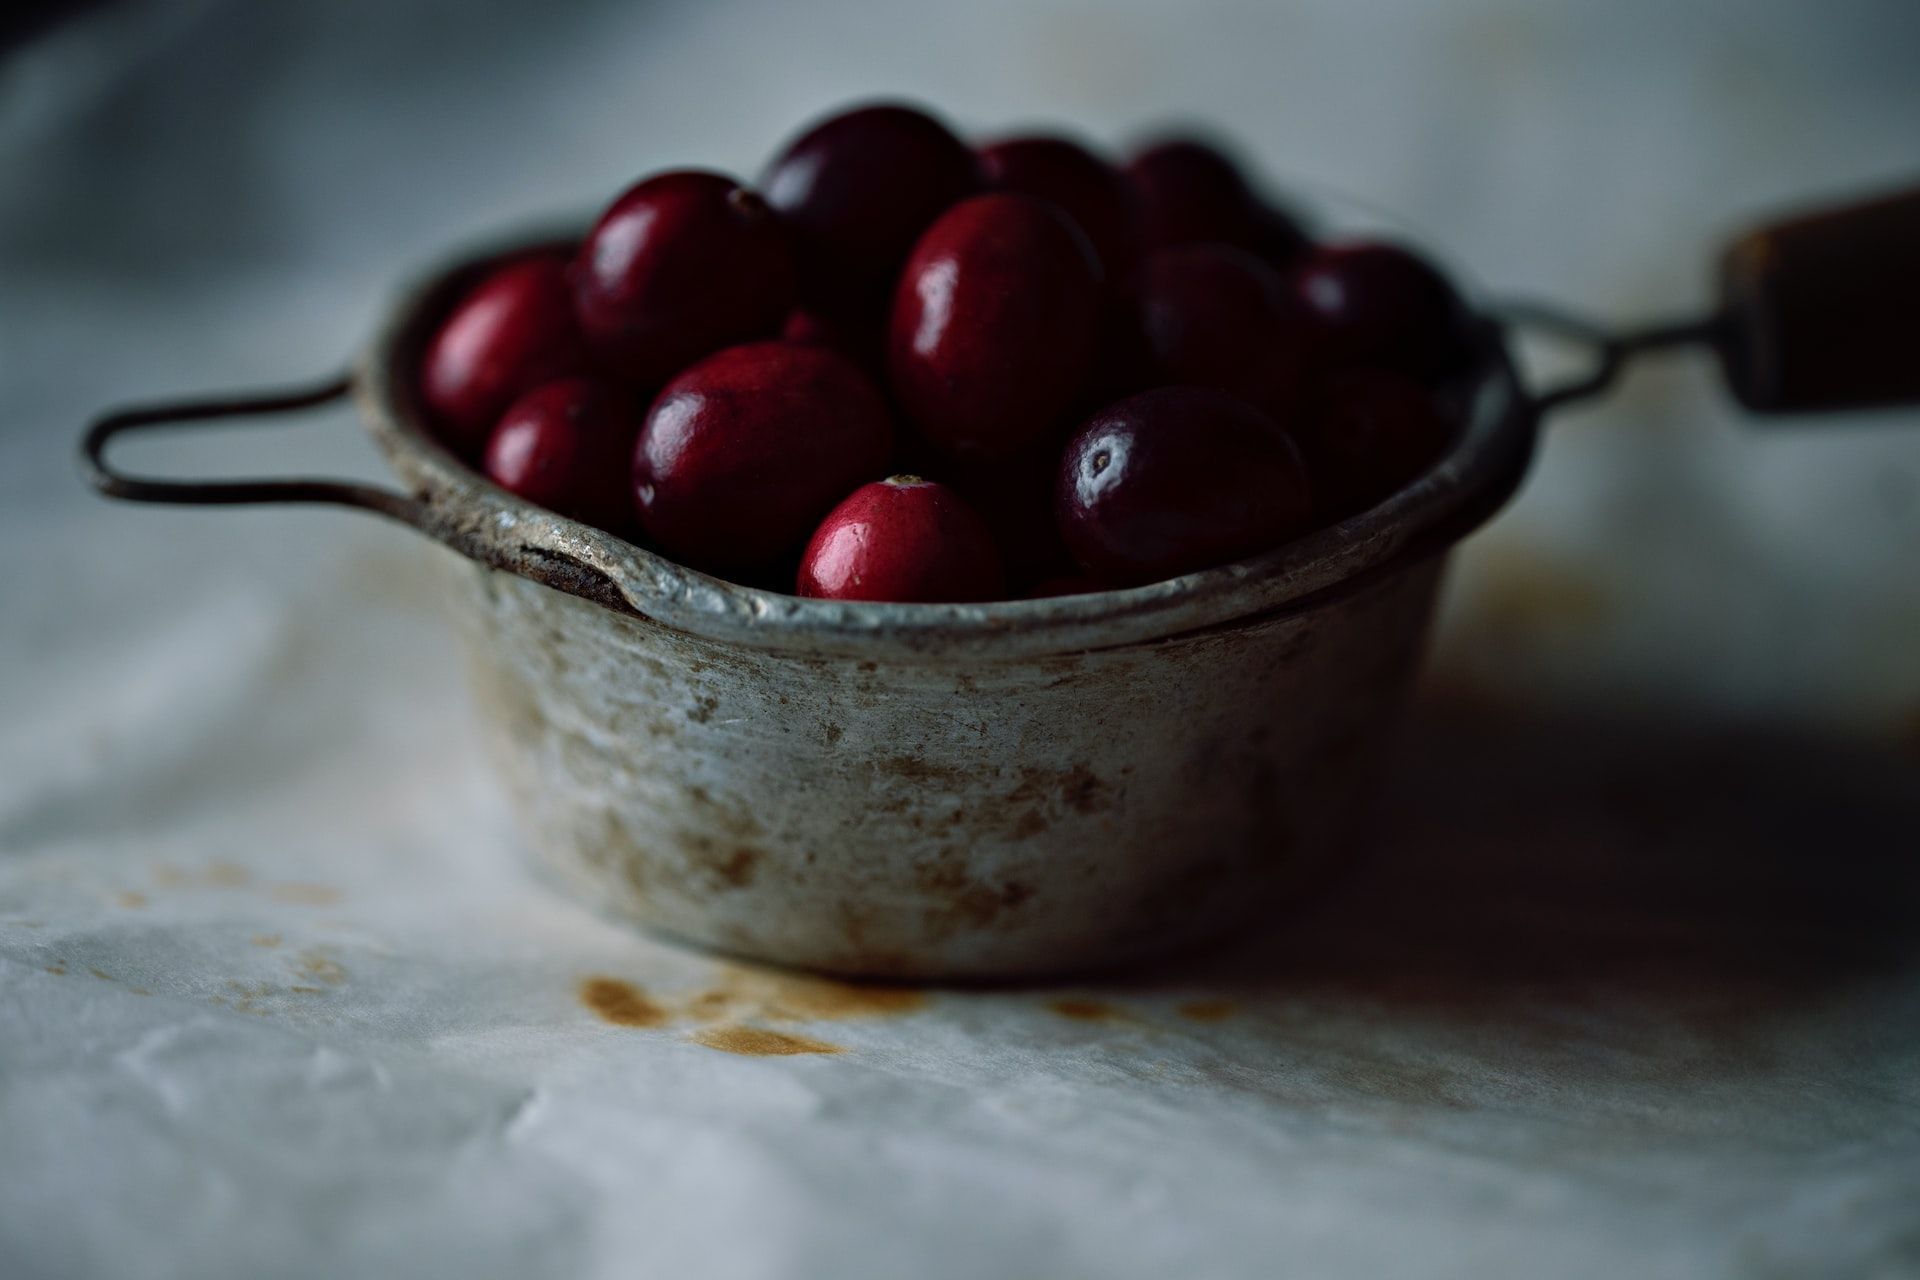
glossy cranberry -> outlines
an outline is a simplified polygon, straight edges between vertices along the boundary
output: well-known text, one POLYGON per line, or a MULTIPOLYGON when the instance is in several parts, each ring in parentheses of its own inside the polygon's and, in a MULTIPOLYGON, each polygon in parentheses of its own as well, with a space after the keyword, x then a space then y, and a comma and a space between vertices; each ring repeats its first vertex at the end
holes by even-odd
POLYGON ((919 235, 944 209, 978 189, 978 177, 973 155, 942 123, 911 107, 883 103, 852 110, 820 122, 790 144, 769 169, 763 184, 770 202, 796 237, 803 298, 811 305, 837 315, 884 315, 896 274, 919 235))
POLYGON ((507 409, 488 441, 484 461, 485 473, 503 488, 538 505, 610 531, 625 532, 633 523, 630 464, 641 418, 639 407, 625 390, 597 379, 571 378, 544 384, 522 395, 507 409))
POLYGON ((1162 249, 1146 257, 1131 286, 1140 347, 1151 385, 1213 386, 1230 391, 1278 419, 1290 415, 1297 401, 1311 335, 1308 321, 1289 293, 1285 279, 1249 251, 1215 242, 1162 249))
POLYGON ((1026 194, 1052 203, 1066 213, 1086 235, 1110 280, 1120 277, 1129 267, 1138 252, 1139 220, 1132 187, 1114 166, 1073 141, 1057 137, 1035 136, 1008 139, 982 147, 978 152, 982 177, 993 188, 1026 194))
POLYGON ((813 309, 797 308, 789 313, 780 335, 784 341, 824 347, 844 356, 877 382, 885 381, 885 339, 878 327, 860 324, 850 319, 838 319, 813 309))
POLYGON ((777 333, 794 295, 793 266, 786 236, 763 199, 721 174, 679 170, 649 178, 625 192, 605 212, 581 248, 572 276, 577 314, 590 342, 610 372, 639 387, 652 389, 694 361, 722 347, 777 333))
POLYGON ((1067 446, 1056 491, 1056 516, 1068 548, 1086 572, 1116 582, 1148 582, 1218 565, 1273 547, 1306 528, 1313 517, 1306 470, 1294 442, 1273 420, 1236 397, 1213 388, 1167 387, 1144 392, 1107 407, 1082 426, 1067 446))
POLYGON ((1134 154, 1125 172, 1137 195, 1145 250, 1202 242, 1222 242, 1248 249, 1275 266, 1289 264, 1311 245, 1308 236, 1287 213, 1267 203, 1251 186, 1235 162, 1213 146, 1195 139, 1177 138, 1160 141, 1134 154))
POLYGON ((1398 246, 1370 241, 1321 246, 1299 264, 1292 285, 1319 333, 1319 344, 1328 359, 1340 365, 1367 365, 1394 369, 1421 380, 1446 372, 1462 355, 1467 320, 1464 306, 1448 281, 1420 257, 1398 246))
POLYGON ((532 255, 509 262, 491 271, 459 301, 429 346, 420 370, 420 392, 447 445, 470 458, 479 451, 503 411, 521 393, 540 383, 586 371, 590 359, 573 315, 563 259, 557 255, 532 255))
POLYGON ((1343 515, 1368 507, 1425 471, 1445 448, 1453 431, 1425 388, 1400 374, 1374 368, 1335 371, 1323 379, 1310 411, 1301 417, 1298 438, 1312 475, 1316 500, 1324 516, 1343 515))
POLYGON ((892 441, 887 409, 879 392, 848 360, 822 347, 769 341, 727 349, 708 357, 668 383, 648 412, 634 453, 633 480, 641 521, 647 533, 668 553, 694 567, 719 573, 759 570, 798 548, 834 502, 866 478, 884 471, 892 441))
POLYGON ((828 514, 813 535, 802 558, 796 588, 800 596, 848 600, 939 603, 997 599, 1002 592, 1002 575, 995 546, 983 519, 947 486, 913 476, 895 476, 859 487, 828 514))
POLYGON ((1053 206, 1016 194, 995 194, 964 200, 938 219, 916 245, 898 284, 889 331, 889 372, 893 390, 920 433, 938 449, 956 458, 1006 457, 1040 441, 1071 405, 1090 371, 1101 299, 1098 266, 1081 232, 1053 206))

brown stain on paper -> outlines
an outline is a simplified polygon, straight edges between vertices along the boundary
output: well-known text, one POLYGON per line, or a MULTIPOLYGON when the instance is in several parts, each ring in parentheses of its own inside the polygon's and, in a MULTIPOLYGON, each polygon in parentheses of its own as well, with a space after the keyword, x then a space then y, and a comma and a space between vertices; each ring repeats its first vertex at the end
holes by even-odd
POLYGON ((1181 1017, 1191 1021, 1207 1024, 1220 1023, 1234 1016, 1238 1011, 1238 1004, 1231 999, 1216 998, 1189 1001, 1179 1005, 1176 1011, 1181 1017))
POLYGON ((705 1019, 752 1017, 764 1020, 796 1022, 829 1021, 896 1016, 920 1009, 927 999, 922 991, 903 987, 852 983, 737 965, 722 966, 717 982, 687 999, 687 1012, 705 1019))
POLYGON ((344 982, 347 976, 346 971, 338 962, 318 950, 304 952, 299 958, 298 967, 300 972, 329 986, 337 986, 344 982))
POLYGON ((724 1025, 698 1030, 689 1037, 694 1043, 724 1052, 747 1056, 786 1056, 816 1054, 839 1054, 845 1052, 843 1047, 805 1036, 748 1026, 724 1025))
POLYGON ((146 895, 135 891, 124 891, 116 895, 115 901, 119 906, 129 909, 140 909, 146 907, 149 901, 146 895))
POLYGON ((1129 1021, 1126 1015, 1105 1001, 1080 997, 1067 997, 1048 1001, 1047 1008, 1054 1014, 1073 1021, 1096 1023, 1113 1023, 1129 1021))
POLYGON ((595 976, 583 980, 579 986, 579 997, 582 1004, 603 1020, 614 1025, 632 1027, 658 1027, 666 1024, 672 1015, 632 984, 614 978, 595 976))
POLYGON ((927 1000, 924 992, 910 988, 852 983, 730 964, 721 966, 713 984, 675 999, 656 998, 632 983, 599 975, 582 980, 578 989, 580 1002, 595 1015, 615 1025, 656 1029, 678 1022, 695 1024, 688 1039, 705 1047, 752 1056, 846 1052, 842 1046, 754 1024, 767 1023, 804 1023, 893 1017, 919 1010, 927 1000))

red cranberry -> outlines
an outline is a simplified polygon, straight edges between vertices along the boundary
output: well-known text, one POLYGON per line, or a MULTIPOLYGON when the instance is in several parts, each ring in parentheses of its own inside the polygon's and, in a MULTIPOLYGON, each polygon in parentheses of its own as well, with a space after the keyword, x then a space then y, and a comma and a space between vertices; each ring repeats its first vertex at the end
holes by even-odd
POLYGON ((1146 257, 1133 283, 1134 306, 1140 335, 1138 346, 1153 384, 1215 386, 1232 392, 1276 418, 1285 418, 1293 410, 1308 357, 1309 327, 1281 276, 1249 251, 1216 242, 1162 249, 1146 257))
POLYGON ((793 297, 793 266, 784 231, 760 197, 721 174, 680 170, 651 177, 628 190, 608 208, 583 245, 573 271, 575 306, 588 339, 611 371, 640 387, 652 388, 696 360, 720 348, 777 332, 793 297))
POLYGON ((800 596, 834 599, 903 602, 970 602, 997 598, 1002 592, 1001 568, 991 535, 979 515, 946 486, 914 476, 896 476, 858 488, 830 512, 813 535, 802 558, 796 589, 800 596))
POLYGON ((1070 217, 1087 236, 1108 278, 1117 278, 1128 269, 1136 255, 1139 236, 1138 217, 1133 190, 1122 174, 1112 165, 1073 141, 1056 137, 1036 136, 1007 139, 981 148, 978 152, 982 176, 994 188, 1022 193, 1052 202, 1070 217))
POLYGON ((1290 216, 1265 202, 1252 188, 1237 165, 1217 148, 1195 139, 1176 138, 1160 142, 1137 152, 1125 169, 1139 202, 1145 250, 1198 242, 1222 242, 1246 248, 1276 266, 1288 264, 1311 245, 1308 236, 1290 216))
POLYGON ((1153 581, 1221 564, 1273 547, 1307 527, 1312 515, 1306 469, 1292 440, 1270 418, 1231 394, 1211 388, 1169 387, 1148 391, 1111 405, 1084 424, 1067 446, 1056 493, 1056 514, 1063 537, 1078 563, 1091 574, 1118 582, 1153 581))
POLYGON ((954 458, 1005 457, 1039 441, 1073 402, 1090 370, 1100 302, 1099 271, 1083 235, 1053 206, 1016 194, 994 194, 963 201, 938 219, 916 245, 898 284, 889 332, 889 369, 894 392, 923 437, 954 458))
POLYGON ((662 548, 688 564, 718 573, 758 570, 797 549, 837 498, 885 467, 892 441, 886 406, 878 390, 846 359, 822 347, 768 341, 724 350, 693 366, 666 385, 648 413, 635 450, 633 476, 641 523, 662 548))
POLYGON ((1316 501, 1325 515, 1344 514, 1368 507, 1421 474, 1444 451, 1452 430, 1423 387, 1400 374, 1374 368, 1334 371, 1323 380, 1310 412, 1302 415, 1298 438, 1313 478, 1316 501))
POLYGON ((590 378, 570 378, 542 385, 518 398, 506 411, 489 440, 484 459, 486 475, 508 491, 551 510, 614 532, 626 531, 633 523, 629 462, 640 423, 640 410, 624 389, 590 378))
POLYGON ((542 382, 582 372, 588 368, 588 354, 574 319, 563 258, 545 254, 524 257, 500 266, 484 277, 455 307, 429 346, 420 371, 420 391, 447 444, 467 457, 477 454, 502 412, 521 393, 542 382))
POLYGON ((1395 245, 1369 242, 1323 245, 1300 263, 1293 280, 1295 293, 1313 321, 1324 353, 1337 364, 1383 366, 1423 380, 1445 372, 1459 359, 1465 343, 1465 308, 1447 280, 1420 257, 1395 245))
POLYGON ((883 382, 885 373, 885 345, 883 335, 874 328, 848 319, 838 319, 816 310, 799 307, 788 314, 780 335, 785 341, 827 348, 845 357, 877 382, 883 382))
POLYGON ((978 188, 978 177, 972 153, 943 124, 920 111, 901 105, 873 105, 836 115, 816 125, 790 144, 774 163, 763 181, 769 201, 796 236, 802 294, 809 304, 838 315, 884 314, 894 279, 918 236, 942 211, 978 188))

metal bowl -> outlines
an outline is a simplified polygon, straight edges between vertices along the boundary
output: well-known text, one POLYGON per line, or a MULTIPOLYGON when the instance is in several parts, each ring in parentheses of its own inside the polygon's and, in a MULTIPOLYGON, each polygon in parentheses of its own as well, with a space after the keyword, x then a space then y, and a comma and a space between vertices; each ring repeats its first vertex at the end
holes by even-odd
POLYGON ((1419 662, 1447 547, 1505 500, 1528 462, 1535 418, 1500 344, 1489 332, 1475 373, 1461 385, 1465 426, 1433 469, 1375 508, 1257 558, 1135 589, 1066 598, 965 605, 895 605, 808 600, 728 583, 512 497, 445 451, 428 431, 411 371, 451 297, 489 260, 457 262, 405 296, 366 353, 352 382, 371 434, 402 481, 476 565, 459 566, 458 610, 491 748, 533 848, 589 898, 663 933, 742 956, 844 974, 881 977, 1013 977, 1110 965, 1189 945, 1265 912, 1328 868, 1366 795, 1419 662))

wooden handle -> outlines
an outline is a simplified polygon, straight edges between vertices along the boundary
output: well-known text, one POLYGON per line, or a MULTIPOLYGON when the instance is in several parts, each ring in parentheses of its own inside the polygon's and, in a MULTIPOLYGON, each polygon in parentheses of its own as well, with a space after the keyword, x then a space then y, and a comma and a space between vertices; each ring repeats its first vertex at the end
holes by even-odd
POLYGON ((1920 404, 1920 188, 1857 205, 1804 215, 1745 233, 1731 244, 1722 262, 1720 354, 1728 382, 1739 402, 1756 413, 1777 413, 1920 404))

